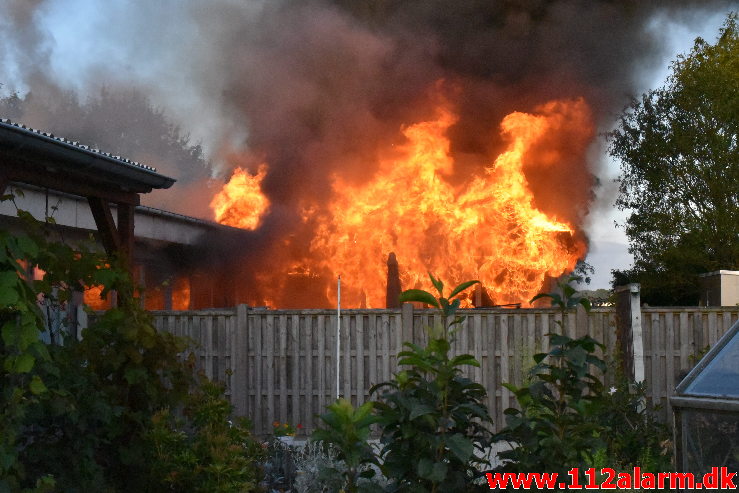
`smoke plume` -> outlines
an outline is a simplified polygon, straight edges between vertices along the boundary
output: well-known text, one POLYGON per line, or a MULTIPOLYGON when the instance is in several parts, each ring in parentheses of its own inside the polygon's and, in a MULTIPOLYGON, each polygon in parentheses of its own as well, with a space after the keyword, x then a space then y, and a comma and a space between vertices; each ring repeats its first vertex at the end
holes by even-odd
MULTIPOLYGON (((447 0, 299 0, 184 2, 170 0, 156 3, 115 1, 95 18, 102 38, 119 47, 118 56, 132 65, 130 70, 110 71, 102 61, 85 61, 76 88, 93 92, 103 81, 110 91, 134 87, 178 122, 180 129, 202 143, 218 175, 225 180, 236 165, 255 173, 263 162, 269 170, 261 185, 271 204, 259 230, 249 234, 249 243, 234 248, 247 254, 240 261, 246 277, 279 282, 267 273, 271 265, 298 264, 313 234, 312 223, 301 218, 307 206, 321 212, 332 197, 332 186, 337 175, 347 187, 369 181, 377 170, 380 150, 403 144, 402 128, 433 118, 441 100, 457 114, 457 122, 447 130, 455 170, 444 178, 456 186, 491 164, 506 145, 498 127, 505 116, 514 111, 531 112, 552 100, 585 100, 597 130, 607 129, 638 87, 642 73, 664 54, 664 36, 651 27, 658 16, 688 23, 732 4, 728 1, 681 0, 647 2, 636 0, 469 0, 455 3, 447 0)), ((592 205, 599 167, 597 139, 587 142, 563 133, 532 152, 524 170, 539 209, 578 227, 592 205)), ((55 2, 13 0, 3 8, 7 11, 0 33, 15 41, 0 48, 0 58, 33 93, 63 92, 63 84, 43 68, 51 65, 48 35, 34 21, 55 2), (26 59, 17 55, 28 47, 26 59)), ((162 171, 196 186, 170 191, 169 209, 192 202, 187 195, 204 191, 207 171, 180 168, 170 155, 162 171)), ((40 108, 29 106, 24 117, 64 135, 40 108)), ((156 148, 142 157, 140 148, 115 150, 137 160, 158 161, 156 148)), ((313 274, 323 279, 318 296, 323 298, 328 281, 326 272, 313 274)), ((186 212, 203 217, 210 215, 202 200, 196 201, 203 210, 186 212)), ((258 287, 247 300, 259 303, 258 287)))

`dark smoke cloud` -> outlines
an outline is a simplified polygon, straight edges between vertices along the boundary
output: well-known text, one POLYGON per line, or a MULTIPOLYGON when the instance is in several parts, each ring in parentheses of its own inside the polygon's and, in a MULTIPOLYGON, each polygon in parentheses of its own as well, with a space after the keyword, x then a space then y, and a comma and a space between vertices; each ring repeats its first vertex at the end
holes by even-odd
MULTIPOLYGON (((636 91, 641 72, 661 57, 665 39, 649 25, 657 15, 692 21, 726 6, 731 2, 690 0, 665 2, 572 0, 486 1, 449 2, 445 0, 308 1, 272 1, 245 19, 236 4, 202 16, 203 21, 229 34, 213 40, 219 55, 228 64, 221 67, 222 104, 233 120, 244 122, 249 132, 245 147, 272 166, 263 186, 276 206, 273 220, 290 229, 290 212, 304 197, 325 198, 333 172, 361 181, 372 174, 375 150, 397 138, 399 128, 431 115, 434 85, 442 78, 455 90, 446 93, 461 117, 449 132, 460 178, 489 163, 503 145, 496 129, 503 117, 513 111, 529 111, 548 100, 584 97, 593 110, 598 127, 603 129, 636 91)), ((582 148, 550 173, 528 175, 544 209, 565 197, 570 207, 556 211, 561 217, 578 223, 588 210, 598 162, 589 162, 582 148)))

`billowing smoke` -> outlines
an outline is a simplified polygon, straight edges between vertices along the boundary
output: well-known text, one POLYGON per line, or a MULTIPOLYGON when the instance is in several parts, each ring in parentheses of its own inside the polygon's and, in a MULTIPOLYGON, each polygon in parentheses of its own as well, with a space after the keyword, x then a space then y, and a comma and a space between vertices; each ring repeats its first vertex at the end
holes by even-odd
MULTIPOLYGON (((270 169, 261 185, 271 204, 261 226, 239 250, 245 253, 243 277, 272 282, 270 258, 280 265, 299 262, 314 232, 311 223, 300 219, 306 206, 321 208, 332 198, 333 179, 338 175, 349 186, 371 179, 377 169, 379 150, 403 144, 401 128, 433 118, 441 98, 459 117, 448 131, 455 171, 444 178, 456 185, 490 165, 506 144, 498 128, 504 116, 514 111, 531 112, 549 101, 585 99, 597 130, 606 130, 629 97, 635 94, 643 71, 662 55, 664 36, 653 28, 654 18, 663 17, 689 22, 732 5, 730 1, 684 0, 646 1, 570 0, 471 0, 453 3, 446 0, 272 0, 261 2, 181 2, 170 0, 153 5, 111 1, 107 13, 98 13, 99 33, 120 43, 134 68, 110 73, 102 63, 87 62, 78 83, 89 90, 104 81, 110 89, 135 86, 180 123, 182 129, 200 139, 223 179, 238 165, 255 173, 262 162, 270 169), (106 34, 105 26, 119 26, 106 34)), ((603 145, 595 139, 586 142, 566 136, 543 142, 524 169, 538 208, 579 227, 591 206, 600 164, 592 147, 603 145)), ((49 63, 48 39, 32 19, 53 2, 11 0, 0 35, 14 30, 17 43, 0 48, 0 62, 10 60, 8 51, 32 46, 32 65, 15 63, 14 70, 32 90, 50 92, 57 82, 40 68, 49 63)), ((187 193, 170 192, 169 208, 191 202, 187 193)), ((135 148, 115 150, 147 162, 158 160, 153 150, 146 159, 135 148)), ((167 165, 163 170, 180 179, 189 173, 167 165)), ((187 181, 204 188, 204 172, 187 181)), ((260 302, 258 290, 248 296, 250 302, 260 302)), ((208 216, 211 212, 187 210, 191 215, 208 216)))
MULTIPOLYGON (((504 116, 514 111, 531 111, 550 100, 585 99, 591 109, 597 130, 605 130, 636 89, 642 71, 660 57, 664 39, 649 26, 656 16, 695 18, 721 2, 617 2, 582 0, 493 2, 487 1, 450 2, 442 0, 352 2, 354 1, 268 1, 259 12, 244 16, 236 5, 201 16, 208 24, 215 23, 227 35, 218 37, 216 55, 227 63, 221 70, 222 106, 233 121, 243 121, 249 133, 244 145, 252 159, 251 171, 264 161, 271 167, 262 185, 272 204, 254 247, 257 261, 250 278, 263 272, 264 258, 285 266, 284 255, 297 264, 314 231, 300 221, 300 209, 306 200, 321 203, 331 200, 333 176, 340 175, 349 185, 369 179, 376 170, 377 151, 400 141, 400 128, 432 117, 441 91, 460 118, 448 131, 456 171, 445 179, 461 183, 490 164, 505 144, 497 128, 504 116)), ((580 140, 558 134, 542 145, 541 160, 554 153, 556 166, 528 161, 525 171, 539 208, 572 224, 580 226, 591 205, 599 162, 580 140)), ((286 288, 280 304, 291 304, 296 290, 286 288)), ((267 276, 265 285, 281 282, 274 276, 267 276)))

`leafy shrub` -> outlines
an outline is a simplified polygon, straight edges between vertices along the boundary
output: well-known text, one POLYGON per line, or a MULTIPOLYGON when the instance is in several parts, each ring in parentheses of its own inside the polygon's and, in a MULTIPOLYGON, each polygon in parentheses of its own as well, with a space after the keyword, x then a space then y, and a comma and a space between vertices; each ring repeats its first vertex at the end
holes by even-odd
POLYGON ((212 491, 242 491, 251 487, 257 451, 248 440, 244 424, 226 427, 230 408, 217 389, 197 378, 191 361, 180 358, 188 342, 167 333, 158 332, 134 295, 134 286, 120 262, 83 246, 73 247, 49 239, 48 231, 25 212, 18 213, 28 224, 28 236, 0 231, 0 319, 2 335, 0 342, 0 491, 56 491, 73 492, 159 491, 158 485, 182 488, 174 491, 196 491, 203 484, 220 486, 212 491), (81 341, 60 332, 51 335, 36 301, 41 297, 46 306, 64 307, 75 290, 104 285, 103 295, 114 288, 118 293, 119 304, 98 317, 83 332, 81 341), (188 459, 206 468, 187 472, 194 478, 192 485, 177 482, 169 473, 183 470, 188 459), (19 258, 45 272, 41 280, 27 280, 26 267, 19 258), (45 332, 52 345, 43 344, 41 337, 45 332), (241 489, 228 489, 225 485, 235 485, 241 480, 241 489))
POLYGON ((270 493, 283 492, 291 491, 294 486, 297 472, 296 468, 295 459, 298 447, 292 443, 288 443, 277 437, 273 436, 263 443, 264 450, 266 458, 263 464, 263 477, 260 485, 261 489, 270 493))
POLYGON ((374 402, 368 402, 355 409, 350 402, 344 399, 339 399, 334 403, 328 406, 328 412, 320 417, 325 424, 325 428, 317 429, 310 439, 322 442, 334 451, 339 462, 339 467, 329 466, 322 468, 319 475, 319 479, 336 483, 336 478, 340 478, 341 489, 348 493, 381 491, 378 486, 369 481, 376 473, 374 466, 379 466, 377 458, 368 441, 371 425, 379 420, 372 413, 374 402))
POLYGON ((479 474, 480 459, 475 456, 475 450, 483 452, 490 442, 490 428, 492 421, 484 403, 486 392, 482 386, 463 376, 461 366, 480 366, 471 354, 450 357, 451 342, 464 318, 456 314, 461 302, 457 296, 478 281, 467 282, 455 287, 447 298, 443 294, 443 283, 430 275, 439 297, 422 290, 407 290, 401 296, 401 301, 414 301, 428 304, 440 310, 442 322, 440 326, 429 328, 429 341, 426 347, 405 343, 408 350, 399 353, 399 365, 409 368, 396 374, 394 380, 372 387, 371 394, 383 390, 376 407, 381 427, 381 443, 382 471, 391 482, 391 490, 408 492, 468 491, 470 484, 479 474))
POLYGON ((264 456, 264 450, 259 442, 253 439, 249 431, 250 423, 244 417, 231 424, 229 418, 233 407, 223 396, 223 386, 204 380, 199 389, 188 398, 182 416, 177 417, 169 408, 158 412, 152 417, 152 425, 145 436, 149 458, 151 462, 150 477, 147 487, 148 491, 235 493, 255 490, 262 473, 260 464, 264 456))
POLYGON ((647 404, 645 384, 629 382, 622 376, 618 376, 616 385, 602 394, 596 418, 598 425, 609 431, 603 434, 608 458, 608 466, 629 470, 634 466, 639 466, 645 472, 662 472, 672 469, 672 436, 667 426, 656 418, 654 411, 647 404))
POLYGON ((297 493, 330 493, 341 490, 346 481, 345 476, 347 469, 346 464, 338 458, 338 454, 334 448, 322 442, 310 440, 304 445, 295 456, 296 477, 294 483, 294 488, 297 493))
MULTIPOLYGON (((658 422, 645 405, 645 389, 643 384, 635 384, 619 377, 617 386, 606 392, 598 375, 607 370, 605 362, 596 355, 596 349, 605 347, 589 336, 573 339, 561 334, 549 333, 551 351, 535 355, 529 382, 521 387, 505 384, 514 394, 521 409, 510 408, 506 410, 506 426, 495 437, 495 441, 506 441, 513 445, 512 449, 498 454, 504 462, 496 470, 508 472, 524 472, 539 471, 558 472, 563 478, 571 467, 579 467, 581 472, 590 467, 613 467, 627 469, 638 464, 646 471, 663 471, 669 469, 669 450, 664 446, 670 441, 666 427, 658 422)), ((560 285, 561 293, 538 294, 533 300, 548 297, 559 308, 562 315, 579 304, 589 311, 590 305, 569 283, 578 279, 574 277, 560 285)))
POLYGON ((118 307, 108 310, 83 332, 83 340, 68 339, 63 346, 50 346, 50 358, 36 367, 35 371, 48 387, 43 397, 27 407, 27 418, 22 429, 22 438, 25 445, 19 449, 19 460, 30 478, 51 474, 63 491, 115 491, 145 486, 139 482, 148 477, 149 463, 145 433, 151 423, 151 417, 161 409, 176 408, 184 403, 189 392, 198 387, 192 366, 177 355, 186 348, 185 341, 170 334, 156 332, 149 316, 137 303, 129 286, 119 282, 116 286, 121 300, 118 307), (69 454, 70 447, 78 453, 69 454))
POLYGON ((592 462, 592 456, 606 445, 601 437, 604 430, 593 417, 600 405, 599 400, 603 390, 603 385, 593 372, 594 368, 604 371, 605 363, 593 354, 599 343, 587 336, 578 339, 556 334, 549 334, 551 351, 534 355, 535 367, 530 371, 531 383, 518 387, 508 384, 503 385, 514 393, 521 409, 510 408, 505 410, 506 426, 495 438, 499 441, 507 441, 515 444, 514 448, 499 454, 499 458, 507 461, 499 468, 504 471, 528 472, 535 471, 557 472, 566 478, 566 471, 573 467, 585 467, 592 462))

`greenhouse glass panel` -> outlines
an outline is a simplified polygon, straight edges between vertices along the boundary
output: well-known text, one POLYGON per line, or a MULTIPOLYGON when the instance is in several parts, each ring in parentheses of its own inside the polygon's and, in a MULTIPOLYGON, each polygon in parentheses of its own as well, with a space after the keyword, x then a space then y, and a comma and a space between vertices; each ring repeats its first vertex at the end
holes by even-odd
POLYGON ((690 395, 722 397, 739 397, 739 337, 733 337, 703 369, 685 389, 684 393, 690 395))
POLYGON ((739 416, 735 413, 712 412, 704 410, 687 410, 682 412, 682 427, 685 441, 684 462, 688 472, 699 474, 705 473, 712 467, 726 467, 731 471, 739 471, 739 416))

